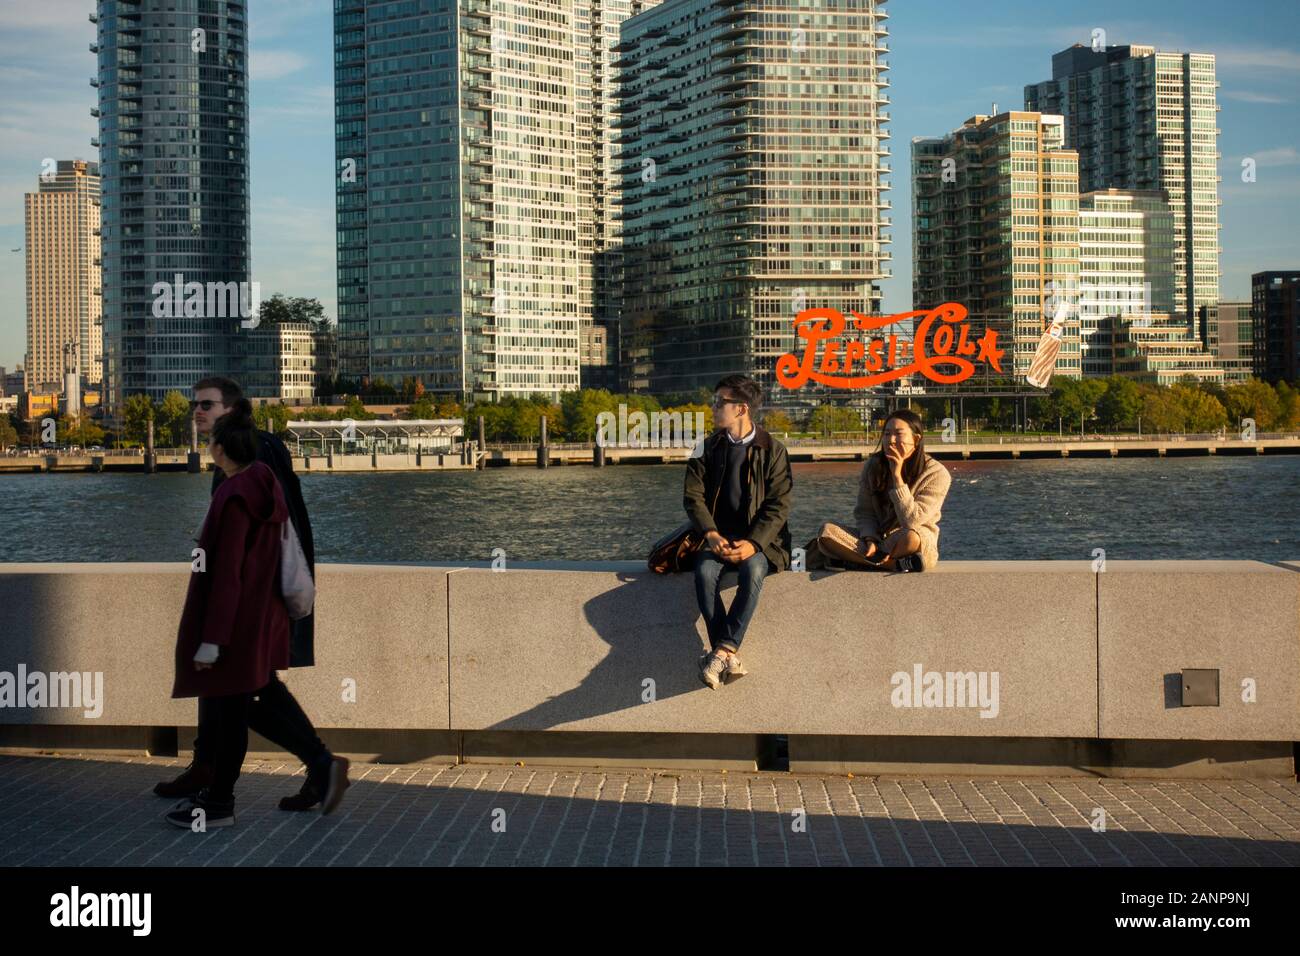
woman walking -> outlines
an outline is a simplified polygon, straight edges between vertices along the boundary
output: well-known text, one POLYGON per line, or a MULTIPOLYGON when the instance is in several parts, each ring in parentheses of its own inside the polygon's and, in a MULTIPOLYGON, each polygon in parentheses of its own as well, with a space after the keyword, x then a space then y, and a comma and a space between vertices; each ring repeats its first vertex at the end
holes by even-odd
MULTIPOLYGON (((234 825, 234 787, 247 751, 249 725, 262 692, 271 698, 277 670, 289 668, 289 615, 279 591, 281 536, 289 516, 283 493, 272 470, 257 458, 257 437, 249 401, 242 398, 212 428, 210 450, 213 460, 226 476, 213 497, 203 526, 177 639, 173 697, 201 697, 207 706, 200 708, 200 737, 211 742, 213 771, 210 785, 179 804, 165 816, 170 823, 189 829, 202 817, 204 829, 234 825)), ((347 785, 347 761, 325 753, 320 770, 325 780, 324 813, 333 811, 347 785)), ((274 716, 268 712, 258 724, 265 724, 274 716)), ((282 736, 269 727, 271 739, 282 736)))

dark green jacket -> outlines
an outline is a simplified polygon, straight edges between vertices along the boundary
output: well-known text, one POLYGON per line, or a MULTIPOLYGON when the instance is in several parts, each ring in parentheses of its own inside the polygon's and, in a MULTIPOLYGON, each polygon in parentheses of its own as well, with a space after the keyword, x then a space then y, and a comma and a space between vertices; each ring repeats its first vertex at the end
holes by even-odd
MULTIPOLYGON (((789 570, 792 542, 788 522, 792 492, 792 475, 786 448, 765 430, 756 425, 756 434, 749 446, 741 477, 748 485, 749 534, 745 536, 765 554, 774 570, 789 570)), ((712 509, 725 473, 728 439, 725 430, 720 429, 704 440, 703 455, 688 460, 685 479, 684 505, 688 517, 701 532, 718 530, 712 509)))

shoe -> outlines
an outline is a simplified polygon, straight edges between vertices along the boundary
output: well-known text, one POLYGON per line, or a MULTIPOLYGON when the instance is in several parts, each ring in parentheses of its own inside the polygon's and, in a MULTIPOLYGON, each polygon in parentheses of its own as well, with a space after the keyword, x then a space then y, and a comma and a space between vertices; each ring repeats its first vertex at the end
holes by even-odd
POLYGON ((214 772, 211 765, 194 761, 175 780, 159 782, 152 791, 158 796, 173 799, 191 797, 197 794, 212 783, 214 772))
POLYGON ((919 554, 912 554, 900 557, 895 560, 895 570, 899 572, 921 572, 924 568, 919 554))
POLYGON ((196 796, 181 800, 165 816, 166 821, 182 829, 193 830, 198 819, 203 819, 203 829, 197 832, 235 826, 234 801, 218 802, 211 799, 208 789, 204 787, 196 796), (202 810, 201 817, 196 815, 195 810, 202 810))
POLYGON ((729 684, 748 674, 747 670, 741 662, 737 654, 733 653, 728 657, 725 670, 723 674, 723 679, 725 683, 729 684))
POLYGON ((348 770, 351 762, 346 758, 334 756, 331 762, 321 798, 321 815, 330 815, 337 809, 346 790, 350 785, 348 778, 348 770))
POLYGON ((306 778, 300 790, 297 794, 281 798, 278 805, 280 810, 285 811, 298 812, 310 810, 321 802, 321 794, 314 782, 306 778))
POLYGON ((720 685, 722 676, 727 667, 727 663, 724 656, 716 651, 712 651, 700 658, 700 679, 708 688, 716 690, 720 685))

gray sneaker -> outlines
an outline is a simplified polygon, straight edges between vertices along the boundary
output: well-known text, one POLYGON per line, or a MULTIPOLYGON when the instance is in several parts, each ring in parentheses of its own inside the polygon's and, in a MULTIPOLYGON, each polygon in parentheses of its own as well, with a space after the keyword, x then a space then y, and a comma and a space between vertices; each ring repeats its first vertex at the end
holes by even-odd
POLYGON ((723 679, 725 683, 729 684, 742 677, 747 675, 748 671, 741 662, 737 654, 733 653, 728 657, 723 675, 723 679))
POLYGON ((712 651, 700 658, 700 679, 708 688, 716 690, 720 685, 722 676, 727 667, 727 663, 724 656, 712 651))

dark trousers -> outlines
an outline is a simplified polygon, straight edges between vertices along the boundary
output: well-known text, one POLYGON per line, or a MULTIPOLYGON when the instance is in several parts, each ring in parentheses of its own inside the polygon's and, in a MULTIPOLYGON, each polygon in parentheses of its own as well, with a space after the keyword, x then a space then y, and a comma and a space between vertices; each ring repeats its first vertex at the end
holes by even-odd
POLYGON ((271 742, 294 754, 307 767, 309 779, 318 780, 330 757, 330 752, 318 736, 311 722, 287 687, 273 674, 268 684, 256 692, 199 699, 199 728, 194 747, 195 763, 210 763, 214 769, 214 781, 210 790, 214 799, 229 800, 248 747, 248 732, 250 728, 271 742))
POLYGON ((695 564, 694 577, 698 605, 705 622, 711 646, 715 649, 721 647, 734 652, 738 650, 757 605, 763 582, 768 570, 768 558, 760 551, 739 565, 725 562, 710 551, 700 551, 695 564), (737 581, 737 590, 729 609, 724 609, 720 593, 723 586, 733 580, 737 581))

